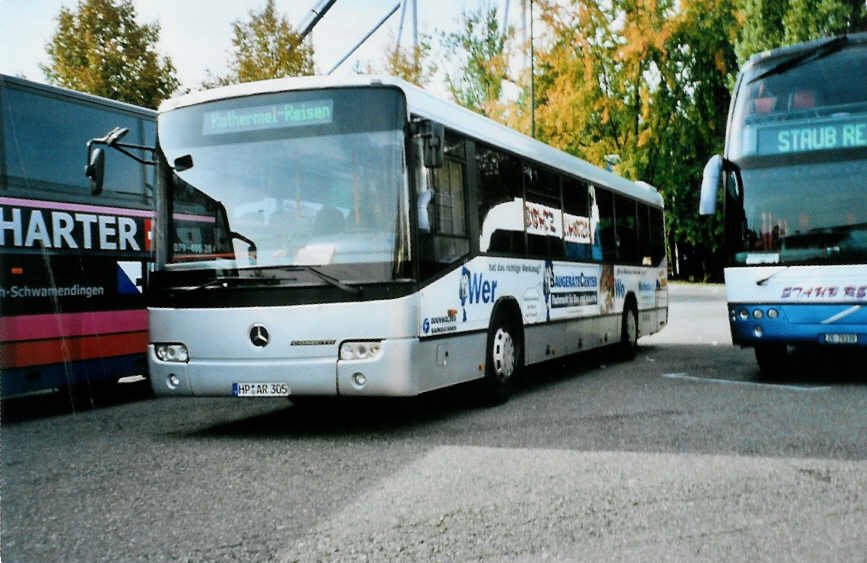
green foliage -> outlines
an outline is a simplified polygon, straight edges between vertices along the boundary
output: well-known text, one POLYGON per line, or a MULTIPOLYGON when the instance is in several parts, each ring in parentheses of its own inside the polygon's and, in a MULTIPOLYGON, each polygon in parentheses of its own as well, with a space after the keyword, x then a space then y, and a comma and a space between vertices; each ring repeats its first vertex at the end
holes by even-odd
POLYGON ((456 70, 445 77, 452 98, 459 104, 483 115, 490 115, 493 105, 499 101, 502 90, 502 84, 507 75, 507 65, 504 49, 506 39, 498 22, 496 7, 482 6, 475 10, 464 12, 461 17, 461 30, 456 33, 444 33, 441 38, 449 60, 458 62, 456 70))
POLYGON ((808 40, 830 36, 867 30, 867 4, 862 0, 740 0, 739 7, 744 24, 742 33, 736 45, 738 59, 743 62, 755 53, 808 40))
POLYGON ((157 55, 155 47, 159 39, 160 27, 158 23, 139 25, 136 21, 136 13, 132 0, 80 0, 75 10, 62 7, 57 18, 57 29, 46 47, 51 63, 40 66, 48 81, 53 84, 141 106, 155 108, 181 85, 171 60, 157 55))
POLYGON ((539 40, 536 103, 537 136, 540 140, 602 166, 609 155, 618 155, 620 163, 614 170, 625 177, 644 180, 658 187, 667 207, 667 229, 672 257, 676 246, 680 274, 699 278, 716 277, 721 273, 722 224, 719 217, 713 220, 698 217, 698 198, 703 166, 710 156, 722 150, 730 94, 727 86, 738 69, 732 45, 738 25, 733 0, 615 0, 609 4, 579 2, 541 2, 540 15, 551 34, 539 40))
MULTIPOLYGON (((401 48, 395 38, 385 54, 384 69, 385 73, 401 78, 420 87, 426 86, 431 80, 437 69, 436 63, 431 60, 431 37, 423 33, 419 38, 419 43, 415 46, 401 48)), ((373 73, 378 72, 374 66, 368 66, 368 72, 373 73)))
POLYGON ((214 76, 209 72, 209 78, 201 85, 205 88, 261 80, 294 76, 309 75, 314 73, 313 46, 301 42, 299 34, 295 32, 286 17, 277 15, 274 5, 274 0, 268 0, 263 10, 258 13, 250 10, 248 22, 236 20, 232 25, 233 36, 232 40, 233 50, 230 57, 230 72, 223 76, 214 76))

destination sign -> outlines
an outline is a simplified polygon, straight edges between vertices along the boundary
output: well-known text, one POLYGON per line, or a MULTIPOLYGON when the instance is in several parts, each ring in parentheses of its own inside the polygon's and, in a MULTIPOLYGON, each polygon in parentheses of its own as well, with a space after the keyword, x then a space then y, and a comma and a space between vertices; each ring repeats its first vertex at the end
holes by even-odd
POLYGON ((333 100, 313 100, 308 101, 204 112, 202 135, 214 135, 323 124, 331 123, 333 118, 333 100))
POLYGON ((863 147, 867 147, 867 116, 859 116, 855 118, 848 118, 835 121, 828 121, 806 126, 776 127, 761 128, 758 132, 758 153, 764 155, 796 153, 813 151, 863 147))

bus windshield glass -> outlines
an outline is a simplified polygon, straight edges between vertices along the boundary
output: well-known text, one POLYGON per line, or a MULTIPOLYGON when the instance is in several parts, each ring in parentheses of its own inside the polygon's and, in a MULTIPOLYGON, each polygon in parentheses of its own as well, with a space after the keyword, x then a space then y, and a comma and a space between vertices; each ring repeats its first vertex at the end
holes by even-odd
POLYGON ((404 151, 405 102, 399 90, 384 88, 344 89, 269 94, 231 99, 173 110, 159 117, 160 148, 173 172, 170 192, 172 213, 167 270, 233 270, 284 267, 315 267, 345 281, 388 281, 400 276, 409 258, 404 151))
POLYGON ((814 264, 863 263, 867 255, 867 129, 867 81, 857 78, 867 76, 867 44, 846 45, 844 40, 794 57, 790 63, 776 59, 758 62, 747 70, 741 80, 729 135, 729 156, 740 167, 743 192, 737 195, 742 204, 743 239, 734 254, 735 263, 745 265, 787 263, 814 264))

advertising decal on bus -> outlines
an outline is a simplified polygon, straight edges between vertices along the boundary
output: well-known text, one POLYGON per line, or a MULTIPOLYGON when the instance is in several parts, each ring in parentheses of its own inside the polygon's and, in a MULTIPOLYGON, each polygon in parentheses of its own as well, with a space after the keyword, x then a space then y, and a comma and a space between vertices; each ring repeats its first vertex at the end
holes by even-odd
POLYGON ((0 246, 21 252, 38 253, 48 249, 61 253, 65 251, 78 252, 108 252, 125 256, 147 258, 150 251, 150 239, 148 235, 153 213, 145 210, 105 207, 62 202, 0 197, 0 246))
POLYGON ((517 299, 526 323, 537 323, 604 314, 618 314, 622 309, 628 291, 635 293, 640 309, 657 307, 656 293, 664 288, 658 287, 661 274, 657 268, 645 268, 487 257, 478 257, 431 285, 422 292, 420 333, 422 337, 461 331, 483 330, 487 328, 493 306, 502 296, 513 296, 517 299))

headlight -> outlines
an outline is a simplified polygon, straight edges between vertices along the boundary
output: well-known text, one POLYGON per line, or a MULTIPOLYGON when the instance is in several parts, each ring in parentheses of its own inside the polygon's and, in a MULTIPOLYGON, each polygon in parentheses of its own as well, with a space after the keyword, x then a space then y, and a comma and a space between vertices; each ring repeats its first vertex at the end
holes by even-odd
POLYGON ((378 357, 381 353, 381 341, 360 341, 356 342, 348 341, 341 344, 339 356, 341 360, 355 360, 372 359, 378 357))
POLYGON ((762 310, 758 309, 754 309, 756 310, 753 310, 753 316, 755 319, 759 319, 763 318, 764 314, 762 310))
POLYGON ((189 361, 189 355, 186 347, 182 344, 154 344, 155 352, 158 359, 165 362, 175 362, 184 363, 189 361))
POLYGON ((768 318, 775 319, 778 317, 778 310, 772 308, 768 310, 767 314, 768 318))

